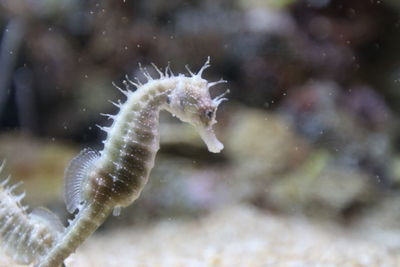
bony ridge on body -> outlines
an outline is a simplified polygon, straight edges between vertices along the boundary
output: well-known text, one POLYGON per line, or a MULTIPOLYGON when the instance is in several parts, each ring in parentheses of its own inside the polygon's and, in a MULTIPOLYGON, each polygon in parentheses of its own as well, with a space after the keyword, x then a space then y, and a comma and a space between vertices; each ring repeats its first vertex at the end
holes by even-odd
MULTIPOLYGON (((123 82, 125 89, 116 86, 127 98, 125 103, 112 103, 120 109, 117 115, 102 114, 113 121, 110 127, 98 127, 107 133, 103 150, 98 152, 90 149, 85 149, 71 161, 65 172, 65 199, 67 210, 77 215, 65 228, 56 216, 48 210, 39 209, 27 214, 27 207, 20 205, 24 195, 16 196, 13 192, 16 186, 7 186, 8 178, 0 186, 0 234, 6 251, 16 262, 24 264, 34 263, 39 267, 56 267, 62 265, 65 259, 98 228, 111 213, 118 215, 123 207, 130 205, 140 194, 147 181, 154 162, 155 156, 159 148, 158 118, 160 110, 167 110, 182 121, 193 125, 211 152, 218 153, 224 148, 222 144, 216 137, 212 127, 216 122, 216 112, 226 93, 212 99, 209 92, 210 87, 227 81, 209 82, 201 77, 203 72, 209 65, 209 58, 196 75, 188 69, 190 77, 182 74, 174 75, 168 66, 163 73, 153 64, 160 77, 155 80, 145 69, 140 68, 148 81, 144 84, 132 81, 128 78, 123 82), (135 91, 130 89, 136 87, 135 91)), ((3 168, 4 163, 0 167, 0 172, 3 168)))

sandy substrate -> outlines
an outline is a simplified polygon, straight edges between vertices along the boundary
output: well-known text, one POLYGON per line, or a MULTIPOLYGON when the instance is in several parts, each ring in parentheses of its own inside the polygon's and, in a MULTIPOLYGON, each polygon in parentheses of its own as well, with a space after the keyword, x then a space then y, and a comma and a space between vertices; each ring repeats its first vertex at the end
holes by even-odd
MULTIPOLYGON (((237 206, 216 211, 203 219, 188 221, 168 220, 144 227, 136 227, 112 230, 102 235, 98 234, 93 236, 73 255, 67 261, 67 266, 86 267, 139 266, 270 266, 400 266, 400 258, 398 250, 374 242, 332 225, 316 225, 301 219, 290 217, 282 217, 269 214, 263 214, 252 208, 245 206, 237 206)), ((0 254, 0 266, 15 266, 4 256, 0 254)))

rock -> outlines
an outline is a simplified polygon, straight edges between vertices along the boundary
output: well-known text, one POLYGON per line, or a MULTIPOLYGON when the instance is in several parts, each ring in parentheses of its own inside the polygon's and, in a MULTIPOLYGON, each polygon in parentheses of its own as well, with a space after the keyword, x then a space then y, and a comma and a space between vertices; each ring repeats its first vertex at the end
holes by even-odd
POLYGON ((73 145, 64 143, 57 140, 54 141, 38 139, 31 136, 12 133, 0 135, 0 158, 6 159, 6 169, 3 173, 1 178, 5 178, 10 173, 12 178, 10 183, 15 183, 19 181, 23 181, 23 185, 19 186, 19 190, 26 191, 26 196, 23 202, 31 207, 51 205, 49 206, 60 208, 64 213, 63 194, 63 183, 64 171, 69 162, 79 151, 73 145))
POLYGON ((343 213, 354 205, 369 204, 373 202, 378 196, 378 192, 367 175, 357 170, 346 167, 342 165, 336 164, 332 161, 332 157, 328 152, 316 150, 301 167, 275 181, 266 191, 265 195, 271 205, 282 211, 304 214, 314 217, 337 219, 344 215, 343 213))

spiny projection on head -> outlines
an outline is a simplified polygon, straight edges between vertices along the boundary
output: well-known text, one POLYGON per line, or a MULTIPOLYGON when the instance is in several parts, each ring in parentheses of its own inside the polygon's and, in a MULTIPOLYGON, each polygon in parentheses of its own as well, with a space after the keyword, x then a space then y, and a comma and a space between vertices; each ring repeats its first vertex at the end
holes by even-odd
POLYGON ((211 152, 218 153, 224 148, 216 137, 213 130, 217 108, 225 99, 224 94, 212 99, 209 92, 210 87, 227 81, 209 82, 202 78, 203 71, 210 66, 209 59, 195 75, 187 66, 190 75, 186 76, 182 74, 174 75, 168 65, 164 73, 153 64, 159 76, 156 80, 146 70, 140 67, 148 82, 143 84, 139 81, 133 82, 128 78, 123 82, 125 89, 116 86, 126 97, 125 103, 113 103, 120 109, 116 115, 102 114, 113 120, 110 127, 99 127, 107 133, 103 150, 99 151, 85 149, 71 161, 65 172, 65 199, 67 210, 77 214, 65 229, 55 215, 44 209, 35 210, 28 214, 20 202, 23 196, 15 196, 12 192, 15 187, 6 187, 7 181, 0 184, 0 234, 6 251, 19 263, 34 263, 39 267, 56 267, 62 265, 65 259, 98 228, 111 213, 118 215, 121 209, 133 203, 139 196, 148 179, 159 146, 158 119, 160 110, 166 110, 183 121, 193 125, 211 152), (134 92, 131 87, 137 88, 134 92))

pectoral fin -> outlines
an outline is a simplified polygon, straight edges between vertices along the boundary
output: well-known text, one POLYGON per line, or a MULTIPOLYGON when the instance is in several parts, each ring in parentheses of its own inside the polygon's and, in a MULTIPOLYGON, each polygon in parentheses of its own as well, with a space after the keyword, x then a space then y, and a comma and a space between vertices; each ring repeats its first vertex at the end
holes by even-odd
POLYGON ((83 190, 84 184, 87 180, 90 172, 93 168, 95 163, 99 157, 98 152, 88 149, 83 149, 81 153, 72 160, 68 166, 65 171, 65 190, 64 194, 66 206, 68 211, 72 213, 78 208, 83 201, 83 190))

